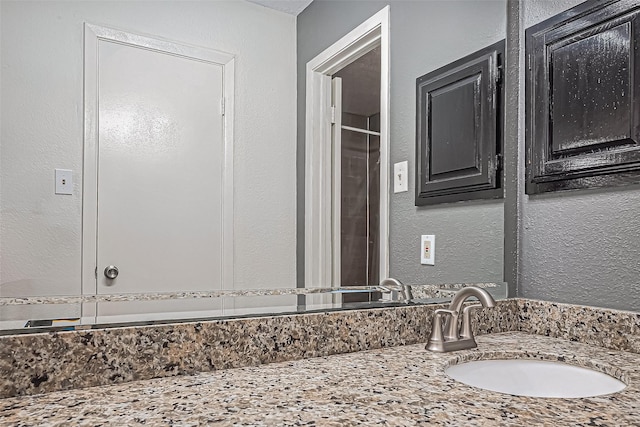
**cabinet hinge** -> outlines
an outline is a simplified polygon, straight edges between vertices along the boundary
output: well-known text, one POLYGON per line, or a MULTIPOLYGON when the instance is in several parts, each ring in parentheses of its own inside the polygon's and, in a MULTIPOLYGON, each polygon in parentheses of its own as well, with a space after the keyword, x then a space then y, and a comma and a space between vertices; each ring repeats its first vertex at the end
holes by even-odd
POLYGON ((225 99, 223 96, 220 101, 220 105, 221 115, 224 116, 225 114, 225 99))
POLYGON ((331 124, 335 124, 336 122, 336 107, 332 105, 331 108, 330 112, 330 116, 331 124))
POLYGON ((498 171, 502 169, 502 155, 500 154, 496 154, 495 159, 495 170, 498 171))
POLYGON ((496 82, 497 84, 501 84, 503 79, 503 68, 504 67, 500 66, 498 68, 497 66, 496 78, 496 82))
POLYGON ((532 58, 531 54, 528 54, 527 58, 528 66, 528 70, 531 71, 532 69, 532 58))
POLYGON ((96 266, 94 271, 94 275, 97 280, 97 266, 96 266))

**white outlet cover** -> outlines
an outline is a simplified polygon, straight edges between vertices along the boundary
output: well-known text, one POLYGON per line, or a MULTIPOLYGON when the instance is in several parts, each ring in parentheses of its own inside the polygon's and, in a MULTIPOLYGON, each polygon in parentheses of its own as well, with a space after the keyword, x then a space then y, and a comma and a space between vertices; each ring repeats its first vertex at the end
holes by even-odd
POLYGON ((403 161, 405 162, 394 163, 394 193, 404 192, 408 191, 408 161, 403 161))
POLYGON ((422 235, 421 238, 420 254, 421 258, 421 264, 428 265, 435 265, 435 235, 422 235))
POLYGON ((55 169, 55 194, 66 195, 72 195, 73 193, 72 170, 62 169, 55 169))

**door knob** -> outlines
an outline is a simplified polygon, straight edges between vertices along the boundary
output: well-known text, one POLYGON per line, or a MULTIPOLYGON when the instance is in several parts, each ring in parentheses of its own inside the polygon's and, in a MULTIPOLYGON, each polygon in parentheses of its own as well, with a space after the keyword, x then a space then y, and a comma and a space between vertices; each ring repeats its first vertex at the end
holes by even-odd
POLYGON ((105 268, 104 273, 105 277, 109 279, 114 279, 118 276, 119 272, 118 268, 114 265, 110 265, 105 268))

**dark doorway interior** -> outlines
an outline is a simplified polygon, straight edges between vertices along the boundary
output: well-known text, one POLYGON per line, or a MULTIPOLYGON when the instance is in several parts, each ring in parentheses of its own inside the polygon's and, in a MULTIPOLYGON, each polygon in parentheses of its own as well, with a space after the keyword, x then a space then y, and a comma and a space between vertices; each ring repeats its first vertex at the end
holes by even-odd
MULTIPOLYGON (((342 84, 341 179, 341 286, 373 286, 379 284, 380 256, 379 257, 380 192, 380 48, 376 48, 338 72, 333 76, 342 78, 342 84)), ((360 302, 369 300, 369 294, 344 294, 343 302, 360 302)))

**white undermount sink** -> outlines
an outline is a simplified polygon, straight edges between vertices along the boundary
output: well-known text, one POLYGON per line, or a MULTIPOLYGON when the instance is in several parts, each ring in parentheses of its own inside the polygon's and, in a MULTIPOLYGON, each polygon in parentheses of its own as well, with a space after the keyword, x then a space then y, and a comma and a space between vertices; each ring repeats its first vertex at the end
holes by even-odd
POLYGON ((448 376, 465 384, 492 391, 521 396, 555 398, 573 398, 590 397, 614 393, 622 390, 627 386, 623 382, 604 373, 559 362, 522 359, 509 359, 507 360, 485 360, 473 361, 450 366, 445 371, 448 376))

